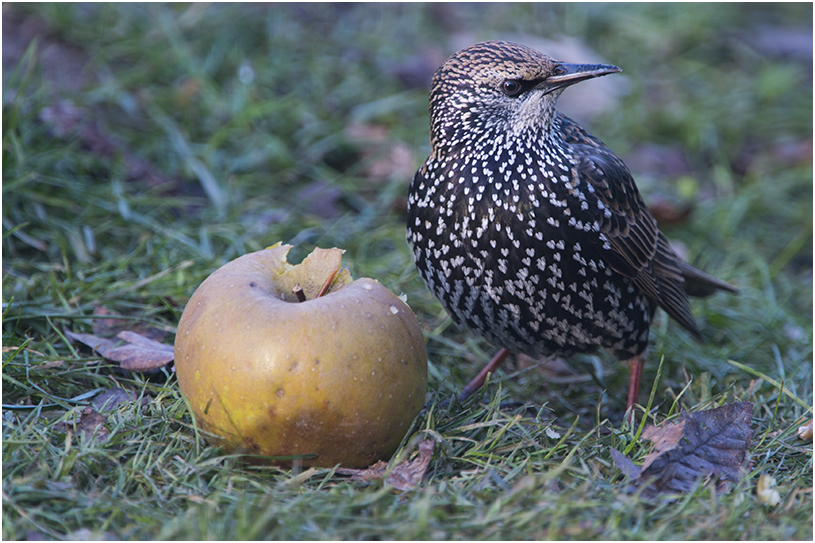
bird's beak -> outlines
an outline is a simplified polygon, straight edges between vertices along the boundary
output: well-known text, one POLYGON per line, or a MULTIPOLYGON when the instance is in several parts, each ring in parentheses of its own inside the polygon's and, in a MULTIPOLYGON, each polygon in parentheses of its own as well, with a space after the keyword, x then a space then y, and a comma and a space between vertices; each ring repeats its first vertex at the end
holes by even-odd
POLYGON ((559 63, 556 68, 560 73, 550 76, 537 86, 547 94, 585 80, 613 73, 622 72, 621 68, 612 65, 582 64, 577 64, 559 63))

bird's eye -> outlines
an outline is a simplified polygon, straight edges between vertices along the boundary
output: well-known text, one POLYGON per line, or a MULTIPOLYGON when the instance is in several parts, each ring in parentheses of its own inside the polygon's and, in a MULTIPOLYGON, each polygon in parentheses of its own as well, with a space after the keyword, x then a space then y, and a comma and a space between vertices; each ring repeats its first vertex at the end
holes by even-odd
POLYGON ((522 89, 522 85, 516 80, 505 80, 501 85, 501 90, 508 96, 512 97, 516 96, 520 93, 522 89))

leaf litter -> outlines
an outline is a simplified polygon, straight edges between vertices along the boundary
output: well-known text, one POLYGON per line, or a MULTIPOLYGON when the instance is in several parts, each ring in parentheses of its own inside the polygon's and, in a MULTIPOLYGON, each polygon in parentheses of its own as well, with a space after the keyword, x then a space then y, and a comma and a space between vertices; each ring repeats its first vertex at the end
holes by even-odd
POLYGON ((105 359, 120 363, 122 368, 131 371, 148 371, 158 369, 172 362, 174 358, 174 351, 173 347, 148 338, 132 331, 123 331, 118 333, 116 337, 127 342, 123 346, 112 340, 85 333, 77 333, 65 328, 66 336, 89 347, 105 359))
MULTIPOLYGON (((401 491, 411 490, 420 484, 432 458, 435 443, 435 439, 426 437, 418 442, 418 455, 411 460, 405 460, 397 464, 385 478, 385 483, 401 491)), ((351 475, 351 480, 366 482, 382 479, 386 474, 387 463, 381 460, 365 469, 339 468, 335 472, 345 475, 351 475)))
POLYGON ((78 417, 72 422, 60 422, 55 425, 55 430, 67 434, 75 431, 79 434, 88 437, 95 436, 97 441, 103 441, 108 437, 110 433, 106 426, 107 420, 104 416, 93 408, 89 406, 82 409, 78 417))
POLYGON ((709 410, 680 414, 678 422, 668 422, 663 427, 647 426, 643 432, 642 437, 654 443, 654 447, 639 467, 613 447, 610 452, 615 464, 629 479, 633 488, 644 486, 643 495, 653 497, 661 493, 686 493, 692 490, 697 480, 704 478, 716 478, 721 486, 741 481, 745 472, 752 435, 751 423, 753 407, 752 402, 737 402, 709 410))
POLYGON ((811 420, 803 426, 798 427, 797 434, 798 438, 803 440, 812 441, 813 437, 813 421, 811 420))
POLYGON ((95 409, 100 412, 116 410, 119 406, 138 401, 142 406, 149 402, 149 398, 143 395, 140 401, 138 395, 131 391, 116 387, 111 387, 100 394, 93 399, 92 404, 95 409))

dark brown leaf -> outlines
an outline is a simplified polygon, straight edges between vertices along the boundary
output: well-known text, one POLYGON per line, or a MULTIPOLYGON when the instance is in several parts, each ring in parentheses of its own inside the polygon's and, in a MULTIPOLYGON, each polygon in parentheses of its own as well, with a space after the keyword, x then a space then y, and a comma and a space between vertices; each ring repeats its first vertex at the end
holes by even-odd
POLYGON ((638 478, 641 471, 641 467, 636 465, 619 451, 612 447, 610 450, 611 457, 617 468, 621 470, 626 477, 633 481, 638 478))
MULTIPOLYGON (((122 388, 114 387, 106 390, 93 399, 92 404, 95 409, 101 412, 114 410, 121 405, 137 401, 138 395, 131 391, 127 391, 122 388)), ((146 397, 142 397, 141 402, 141 406, 145 404, 150 400, 146 397)))
POLYGON ((654 443, 654 447, 637 473, 630 461, 617 452, 611 452, 615 463, 637 486, 653 479, 648 489, 650 494, 665 492, 689 492, 698 479, 709 477, 721 481, 738 482, 742 478, 752 437, 751 422, 753 404, 749 402, 739 402, 714 409, 690 413, 682 412, 677 423, 670 422, 659 428, 649 425, 641 435, 654 443))
POLYGON ((97 441, 102 441, 109 436, 109 432, 105 425, 107 421, 105 417, 91 407, 85 407, 78 418, 72 423, 64 422, 58 423, 54 426, 58 431, 66 433, 75 431, 81 434, 89 437, 96 432, 96 437, 97 441))
POLYGON ((121 362, 122 368, 133 371, 146 371, 159 368, 172 362, 174 358, 174 351, 172 346, 166 345, 129 331, 124 331, 117 334, 118 338, 128 341, 129 345, 115 347, 102 356, 108 359, 121 362))
POLYGON ((102 356, 104 356, 103 352, 107 352, 114 347, 115 343, 109 339, 103 338, 90 334, 72 332, 71 330, 65 328, 64 332, 67 337, 73 340, 84 344, 102 356))
POLYGON ((89 346, 101 356, 112 361, 120 362, 122 368, 132 371, 146 371, 159 368, 173 361, 174 357, 174 351, 172 346, 163 344, 130 331, 120 332, 117 337, 129 343, 125 345, 117 346, 113 341, 90 334, 76 333, 66 329, 65 332, 68 337, 89 346))

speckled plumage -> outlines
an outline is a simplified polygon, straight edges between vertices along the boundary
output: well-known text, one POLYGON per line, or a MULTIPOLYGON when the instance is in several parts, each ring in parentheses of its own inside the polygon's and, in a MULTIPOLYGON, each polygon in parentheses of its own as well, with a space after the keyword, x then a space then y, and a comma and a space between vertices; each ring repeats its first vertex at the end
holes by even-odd
POLYGON ((565 87, 582 80, 619 71, 616 67, 563 64, 522 45, 489 41, 457 52, 440 67, 433 79, 430 96, 431 154, 413 179, 409 192, 407 234, 420 276, 456 321, 509 351, 534 355, 591 351, 601 346, 621 359, 640 355, 647 347, 650 323, 656 307, 661 307, 698 339, 699 335, 682 282, 687 281, 709 290, 733 288, 683 262, 672 250, 641 197, 627 167, 602 142, 555 109, 557 98, 565 87))

